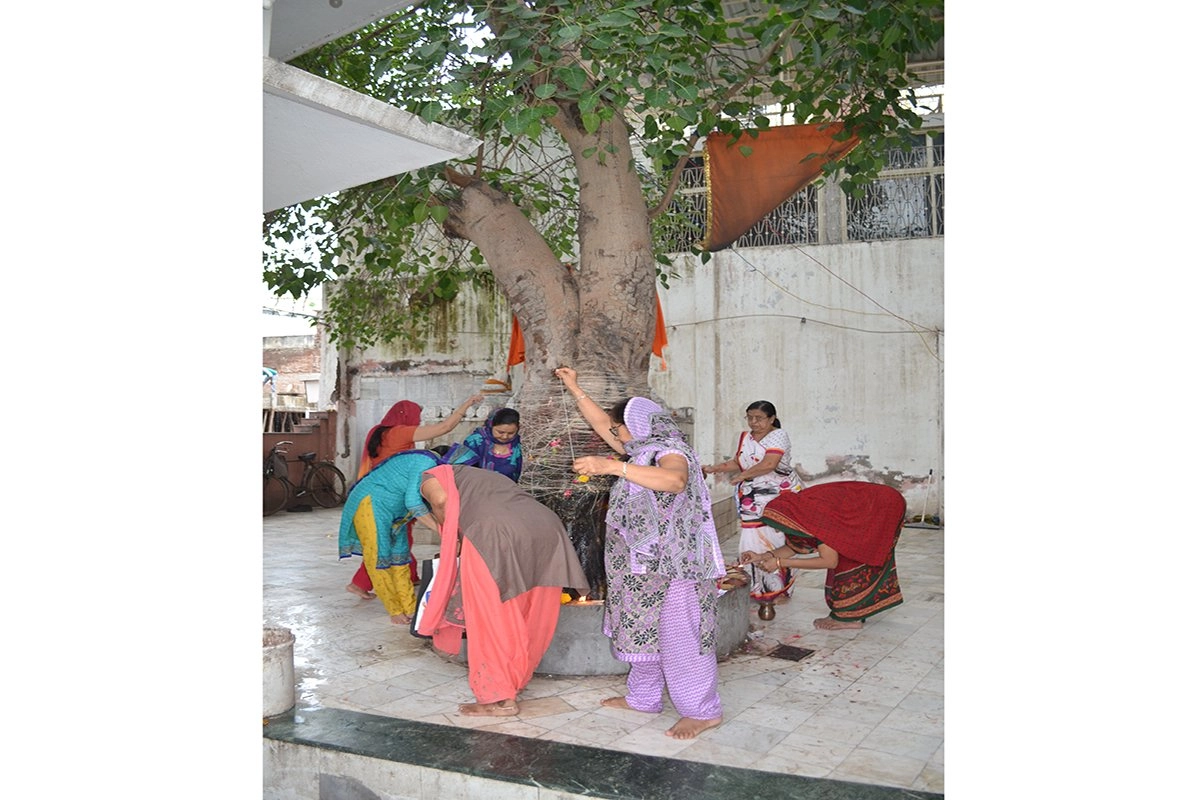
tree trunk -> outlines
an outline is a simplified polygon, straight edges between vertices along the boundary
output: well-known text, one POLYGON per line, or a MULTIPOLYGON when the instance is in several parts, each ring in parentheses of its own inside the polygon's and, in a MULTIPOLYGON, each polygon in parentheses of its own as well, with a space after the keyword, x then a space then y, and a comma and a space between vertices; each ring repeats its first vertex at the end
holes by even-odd
POLYGON ((552 370, 566 364, 579 371, 581 387, 604 409, 629 396, 649 395, 648 370, 655 323, 655 269, 649 219, 626 128, 619 115, 587 135, 572 108, 564 109, 551 121, 572 150, 580 181, 579 265, 561 264, 535 228, 508 196, 477 179, 457 174, 452 178, 462 191, 450 205, 446 233, 470 240, 479 248, 516 315, 525 340, 525 381, 513 402, 522 415, 521 436, 526 459, 520 484, 562 518, 591 583, 590 597, 603 597, 605 590, 602 555, 609 478, 594 478, 580 484, 570 467, 575 457, 587 454, 615 455, 584 421, 552 370), (583 152, 595 147, 596 154, 585 158, 583 152))

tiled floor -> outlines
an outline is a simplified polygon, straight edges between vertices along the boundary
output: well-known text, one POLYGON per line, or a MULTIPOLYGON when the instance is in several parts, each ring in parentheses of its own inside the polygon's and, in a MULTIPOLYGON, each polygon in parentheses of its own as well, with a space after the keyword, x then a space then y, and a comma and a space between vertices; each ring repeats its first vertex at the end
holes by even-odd
MULTIPOLYGON (((792 774, 944 792, 943 530, 906 527, 897 550, 898 574, 906 602, 868 621, 861 631, 821 631, 812 628, 811 620, 828 612, 823 600, 823 571, 802 571, 792 601, 777 607, 777 617, 766 623, 753 616, 747 647, 720 663, 720 690, 725 713, 724 724, 692 741, 677 741, 662 734, 678 718, 670 708, 660 716, 602 708, 599 700, 623 692, 624 677, 534 678, 521 697, 521 715, 508 721, 457 716, 457 704, 472 701, 463 666, 437 656, 424 641, 391 624, 378 601, 363 601, 343 590, 359 559, 338 560, 336 538, 340 508, 278 514, 264 520, 264 625, 287 627, 296 635, 294 654, 299 708, 336 708, 623 751, 792 774), (815 651, 798 662, 766 655, 781 644, 815 651)), ((436 548, 427 540, 414 546, 418 558, 430 556, 436 548)), ((736 538, 725 541, 727 559, 733 559, 736 538)))

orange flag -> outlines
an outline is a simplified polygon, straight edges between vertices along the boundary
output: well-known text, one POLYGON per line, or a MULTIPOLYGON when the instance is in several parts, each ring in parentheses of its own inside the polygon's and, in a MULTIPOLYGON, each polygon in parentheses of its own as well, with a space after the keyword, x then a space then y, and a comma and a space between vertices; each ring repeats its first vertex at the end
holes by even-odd
POLYGON ((663 352, 664 347, 668 345, 663 313, 661 307, 661 303, 656 294, 656 327, 652 347, 652 353, 658 357, 661 361, 660 370, 666 370, 667 366, 663 352))
POLYGON ((510 345, 507 363, 507 367, 510 368, 524 362, 525 357, 523 336, 515 315, 513 316, 510 345))
POLYGON ((728 134, 712 133, 707 136, 705 146, 707 197, 706 238, 700 246, 711 252, 726 248, 787 199, 820 176, 823 163, 842 158, 860 142, 856 135, 840 141, 833 138, 843 130, 842 122, 784 126, 762 130, 754 139, 744 132, 736 141, 728 134), (751 147, 750 155, 744 155, 739 148, 751 147))

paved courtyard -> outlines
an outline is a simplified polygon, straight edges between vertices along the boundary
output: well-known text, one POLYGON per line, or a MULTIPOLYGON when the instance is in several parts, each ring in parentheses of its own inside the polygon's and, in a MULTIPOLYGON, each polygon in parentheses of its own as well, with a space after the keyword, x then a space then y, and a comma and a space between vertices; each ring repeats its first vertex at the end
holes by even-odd
MULTIPOLYGON (((599 707, 599 700, 622 692, 624 677, 535 677, 521 696, 521 715, 508 719, 459 717, 457 704, 472 701, 464 667, 434 654, 426 641, 391 623, 378 601, 363 601, 343 590, 360 560, 338 560, 336 538, 341 509, 318 509, 308 512, 283 512, 263 520, 263 623, 293 630, 298 708, 326 707, 699 762, 937 792, 944 792, 944 675, 943 530, 906 527, 897 550, 897 567, 905 603, 870 620, 860 631, 818 631, 811 620, 828 612, 823 600, 823 571, 801 571, 793 597, 766 623, 752 613, 750 638, 742 649, 720 663, 720 690, 725 712, 724 724, 694 740, 678 741, 663 735, 678 717, 669 704, 664 714, 652 715, 599 707), (800 655, 790 647, 813 651, 796 661, 779 654, 800 655)), ((417 558, 436 552, 431 538, 418 527, 417 558)), ((733 560, 736 537, 724 539, 726 560, 733 560)))

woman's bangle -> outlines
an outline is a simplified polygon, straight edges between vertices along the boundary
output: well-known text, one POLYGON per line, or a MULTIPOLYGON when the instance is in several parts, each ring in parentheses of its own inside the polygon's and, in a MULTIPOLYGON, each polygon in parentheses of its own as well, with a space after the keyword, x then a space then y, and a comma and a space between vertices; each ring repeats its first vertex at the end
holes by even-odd
POLYGON ((581 392, 577 394, 574 394, 574 396, 577 400, 585 398, 587 396, 586 393, 581 392))
POLYGON ((627 473, 628 461, 624 462, 623 463, 622 472, 622 476, 623 478, 627 478, 627 473))

